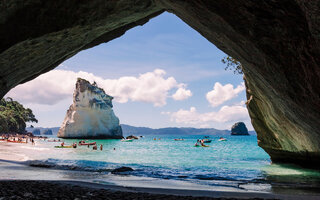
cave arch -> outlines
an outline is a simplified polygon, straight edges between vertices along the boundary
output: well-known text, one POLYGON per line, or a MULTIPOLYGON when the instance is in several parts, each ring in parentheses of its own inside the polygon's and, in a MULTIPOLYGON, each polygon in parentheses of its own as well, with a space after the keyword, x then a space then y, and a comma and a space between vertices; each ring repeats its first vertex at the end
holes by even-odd
POLYGON ((214 1, 203 0, 193 1, 171 0, 159 0, 111 1, 95 0, 90 2, 73 0, 61 1, 31 1, 25 2, 14 0, 9 2, 3 0, 0 4, 1 15, 0 28, 0 63, 1 67, 0 80, 0 96, 4 96, 9 90, 17 85, 33 79, 39 75, 52 69, 81 50, 86 49, 121 36, 128 29, 146 23, 149 19, 158 15, 165 11, 172 12, 227 54, 241 61, 245 77, 247 92, 247 105, 253 125, 258 134, 259 144, 271 157, 274 162, 288 162, 309 166, 317 166, 320 162, 320 134, 319 130, 320 106, 320 69, 319 65, 320 57, 320 28, 319 19, 320 1, 305 1, 301 0, 289 1, 262 1, 258 3, 253 1, 226 1, 222 0, 214 1))

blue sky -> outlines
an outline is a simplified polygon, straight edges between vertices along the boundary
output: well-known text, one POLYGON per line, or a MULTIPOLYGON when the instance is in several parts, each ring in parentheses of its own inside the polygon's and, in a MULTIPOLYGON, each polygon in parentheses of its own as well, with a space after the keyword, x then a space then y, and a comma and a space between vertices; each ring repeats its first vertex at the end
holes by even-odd
MULTIPOLYGON (((165 105, 157 106, 153 102, 149 102, 148 97, 140 98, 130 98, 125 102, 114 101, 114 110, 121 123, 137 126, 145 126, 155 128, 174 126, 182 127, 212 127, 222 129, 230 129, 231 125, 238 121, 245 121, 249 129, 252 129, 248 115, 243 113, 243 103, 246 99, 242 84, 243 80, 242 75, 236 75, 231 71, 224 71, 225 65, 220 61, 226 55, 176 16, 169 13, 165 13, 153 19, 143 26, 136 27, 128 31, 121 37, 87 50, 83 51, 66 61, 56 68, 62 76, 68 72, 87 72, 106 80, 115 80, 124 77, 138 77, 144 74, 160 69, 166 73, 160 76, 166 81, 170 76, 177 82, 171 89, 167 90, 168 94, 165 100, 165 105), (192 96, 184 97, 184 100, 176 100, 171 97, 176 91, 178 87, 192 92, 192 96), (207 93, 213 90, 213 86, 218 82, 223 86, 229 84, 233 85, 234 90, 225 88, 221 91, 217 89, 214 93, 211 102, 206 97, 207 93), (217 98, 230 95, 233 97, 214 107, 212 106, 217 98), (233 112, 233 106, 238 106, 239 115, 236 110, 233 116, 217 116, 223 115, 227 112, 233 112), (239 85, 239 90, 234 89, 239 85), (227 106, 226 110, 221 108, 227 106)), ((21 97, 25 91, 33 93, 32 89, 35 84, 39 87, 39 80, 33 80, 34 84, 28 83, 24 86, 19 86, 11 91, 8 95, 13 97, 32 109, 40 121, 36 126, 50 127, 60 126, 64 118, 66 111, 72 102, 72 93, 67 90, 66 94, 55 93, 54 89, 46 87, 46 83, 40 82, 45 92, 53 94, 44 96, 38 93, 27 99, 21 97), (52 102, 49 98, 53 98, 52 102)), ((50 83, 55 81, 55 76, 46 75, 52 79, 50 83)))

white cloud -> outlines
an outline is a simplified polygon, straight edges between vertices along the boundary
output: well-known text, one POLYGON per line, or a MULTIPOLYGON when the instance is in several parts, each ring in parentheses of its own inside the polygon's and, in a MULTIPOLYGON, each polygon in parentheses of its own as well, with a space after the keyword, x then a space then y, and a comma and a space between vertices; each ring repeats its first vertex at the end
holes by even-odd
POLYGON ((206 98, 212 107, 214 107, 218 106, 231 99, 236 97, 239 93, 245 90, 245 88, 244 83, 243 83, 235 88, 234 88, 232 84, 227 84, 223 86, 223 85, 218 82, 216 82, 213 88, 214 89, 210 91, 206 94, 206 98))
POLYGON ((49 104, 50 105, 55 104, 64 99, 72 97, 72 94, 75 86, 76 80, 79 77, 83 78, 91 82, 96 81, 99 87, 101 87, 110 95, 114 97, 116 102, 124 103, 130 101, 140 101, 154 104, 154 106, 164 106, 168 97, 170 97, 169 93, 173 88, 178 88, 176 98, 178 100, 184 99, 190 96, 191 91, 185 89, 185 84, 179 83, 176 81, 174 77, 165 77, 166 71, 159 69, 157 69, 152 72, 143 73, 136 77, 134 76, 124 76, 117 79, 104 79, 91 73, 80 71, 81 72, 76 72, 65 70, 54 70, 42 75, 35 79, 22 85, 17 86, 6 95, 25 103, 49 104))
POLYGON ((242 106, 223 106, 219 111, 215 112, 199 113, 196 109, 195 107, 192 107, 188 110, 181 109, 176 112, 162 112, 162 114, 165 114, 170 115, 171 121, 188 125, 203 127, 208 127, 210 122, 211 123, 235 123, 233 122, 248 120, 249 116, 246 107, 242 106))
POLYGON ((172 98, 175 100, 184 100, 192 96, 192 92, 189 90, 185 89, 184 85, 183 87, 178 88, 176 92, 174 92, 176 93, 172 95, 172 98))

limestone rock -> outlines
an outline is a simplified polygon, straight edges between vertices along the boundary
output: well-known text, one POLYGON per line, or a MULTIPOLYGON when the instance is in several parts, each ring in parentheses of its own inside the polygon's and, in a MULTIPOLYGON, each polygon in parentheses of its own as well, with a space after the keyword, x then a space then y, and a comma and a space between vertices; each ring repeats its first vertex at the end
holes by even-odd
POLYGON ((231 135, 249 135, 246 125, 242 122, 238 122, 234 124, 231 129, 231 135))
POLYGON ((119 119, 115 115, 112 108, 113 107, 112 102, 113 97, 106 94, 103 89, 91 84, 87 81, 83 79, 78 78, 75 91, 73 97, 73 103, 68 110, 66 116, 58 133, 58 137, 65 138, 81 138, 85 139, 90 138, 102 139, 113 138, 119 139, 122 138, 122 130, 119 124, 119 119))

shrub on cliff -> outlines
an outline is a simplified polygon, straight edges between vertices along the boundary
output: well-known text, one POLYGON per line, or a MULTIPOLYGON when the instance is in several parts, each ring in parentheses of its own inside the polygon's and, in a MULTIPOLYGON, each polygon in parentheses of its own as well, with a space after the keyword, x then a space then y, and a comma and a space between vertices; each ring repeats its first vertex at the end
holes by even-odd
POLYGON ((5 99, 1 99, 0 104, 0 133, 14 132, 19 133, 23 133, 25 132, 26 122, 35 122, 37 123, 38 121, 30 108, 24 108, 23 105, 16 101, 13 101, 13 99, 9 97, 5 99))
POLYGON ((242 64, 237 60, 230 56, 228 56, 224 57, 221 61, 223 61, 221 62, 227 65, 225 68, 225 70, 233 70, 234 72, 234 74, 243 74, 242 68, 242 64))

